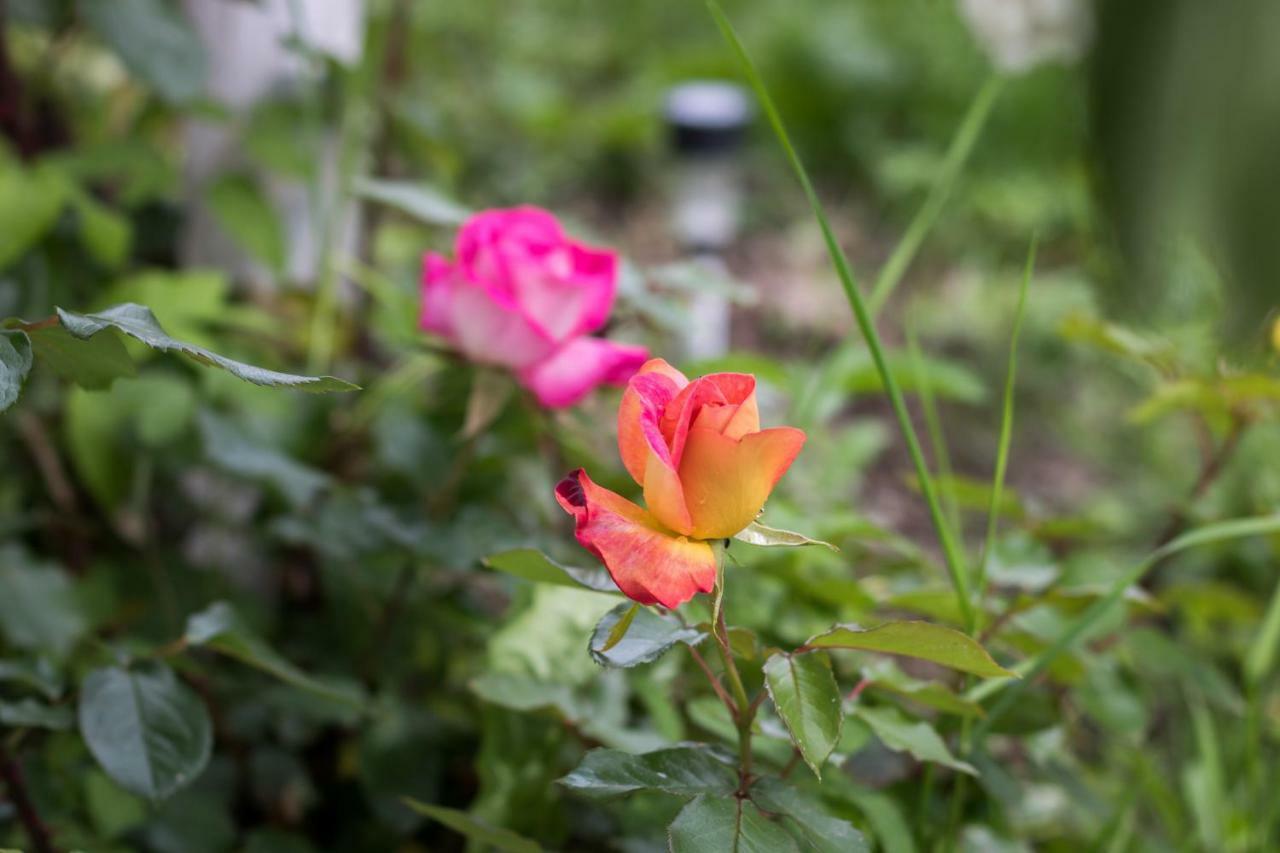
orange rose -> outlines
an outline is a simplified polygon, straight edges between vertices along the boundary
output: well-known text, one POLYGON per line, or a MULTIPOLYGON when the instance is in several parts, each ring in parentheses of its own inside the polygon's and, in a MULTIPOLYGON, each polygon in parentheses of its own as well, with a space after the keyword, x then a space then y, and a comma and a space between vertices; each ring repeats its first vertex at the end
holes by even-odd
POLYGON ((711 592, 716 578, 715 556, 707 541, 731 538, 756 518, 775 485, 803 447, 804 431, 788 427, 760 430, 754 377, 747 374, 713 374, 691 381, 660 358, 648 361, 628 383, 619 409, 618 426, 620 455, 629 473, 642 488, 648 511, 591 481, 580 469, 558 484, 555 495, 563 508, 575 517, 577 541, 600 558, 623 593, 637 602, 675 608, 699 592, 711 592))

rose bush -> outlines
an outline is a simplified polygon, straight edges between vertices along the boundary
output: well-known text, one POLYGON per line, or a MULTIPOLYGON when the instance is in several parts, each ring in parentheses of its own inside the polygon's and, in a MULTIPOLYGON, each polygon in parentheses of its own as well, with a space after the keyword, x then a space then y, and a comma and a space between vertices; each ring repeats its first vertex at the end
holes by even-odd
POLYGON ((574 405, 599 384, 623 384, 647 358, 647 350, 590 336, 604 325, 610 314, 616 293, 618 264, 616 253, 570 240, 552 214, 532 206, 490 210, 472 216, 458 232, 454 261, 430 252, 423 261, 421 328, 439 335, 471 361, 508 368, 544 407, 556 408, 574 405))
POLYGON ((788 426, 761 430, 753 375, 733 373, 711 374, 692 381, 660 358, 646 362, 628 384, 618 412, 618 442, 623 464, 643 492, 648 511, 591 481, 582 469, 572 472, 555 490, 560 505, 575 518, 577 540, 602 560, 621 590, 636 602, 676 607, 698 593, 713 590, 717 562, 708 541, 730 538, 752 522, 806 440, 804 432, 788 426))

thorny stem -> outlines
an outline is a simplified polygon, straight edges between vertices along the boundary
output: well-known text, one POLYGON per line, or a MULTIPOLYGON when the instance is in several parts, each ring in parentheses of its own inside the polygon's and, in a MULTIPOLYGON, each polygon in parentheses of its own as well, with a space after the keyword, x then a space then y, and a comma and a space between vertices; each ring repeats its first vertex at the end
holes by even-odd
POLYGON ((36 853, 56 853, 57 849, 52 840, 50 832, 36 810, 27 790, 25 779, 21 765, 15 757, 11 756, 4 746, 0 744, 0 775, 2 775, 12 803, 36 853))

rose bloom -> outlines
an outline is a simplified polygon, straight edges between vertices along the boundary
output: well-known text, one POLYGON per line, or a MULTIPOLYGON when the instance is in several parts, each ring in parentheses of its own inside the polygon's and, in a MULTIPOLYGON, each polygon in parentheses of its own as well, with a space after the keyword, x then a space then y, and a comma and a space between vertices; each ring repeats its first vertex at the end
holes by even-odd
POLYGON ((660 358, 645 363, 627 385, 618 414, 619 447, 624 466, 643 491, 647 510, 592 482, 580 468, 557 485, 556 499, 575 519, 576 539, 603 562, 622 592, 637 602, 675 608, 699 592, 711 592, 716 580, 716 558, 708 540, 729 539, 750 524, 760 512, 772 490, 798 454, 805 440, 805 432, 788 426, 761 430, 753 375, 728 373, 707 375, 691 382, 660 358))
POLYGON ((620 344, 588 335, 602 327, 610 314, 617 286, 618 259, 614 252, 581 244, 566 236, 555 217, 545 210, 528 206, 484 211, 469 218, 457 235, 455 261, 431 252, 424 257, 421 328, 440 335, 471 361, 508 368, 544 407, 571 407, 599 384, 624 384, 648 357, 645 348, 620 344))

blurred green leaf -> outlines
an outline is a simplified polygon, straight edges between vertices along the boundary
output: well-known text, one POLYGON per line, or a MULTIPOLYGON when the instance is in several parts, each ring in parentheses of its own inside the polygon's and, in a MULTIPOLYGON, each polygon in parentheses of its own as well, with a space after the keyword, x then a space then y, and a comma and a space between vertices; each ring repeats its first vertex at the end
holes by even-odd
POLYGON ((857 702, 849 713, 868 725, 879 740, 891 750, 907 752, 919 761, 936 763, 964 773, 977 775, 977 771, 969 764, 955 758, 935 729, 926 722, 909 720, 897 709, 889 707, 868 707, 857 702))
POLYGON ((114 380, 121 377, 132 377, 136 375, 136 368, 123 343, 114 331, 104 332, 86 340, 75 337, 58 325, 31 331, 30 335, 32 347, 41 364, 48 366, 63 378, 89 390, 101 390, 110 387, 114 380))
POLYGON ((104 838, 113 839, 144 822, 148 816, 146 802, 119 787, 104 773, 95 768, 84 774, 83 783, 85 806, 94 827, 104 838))
POLYGON ((724 758, 706 746, 680 746, 637 755, 610 749, 594 749, 588 752, 576 768, 560 780, 560 784, 576 792, 593 797, 609 797, 644 790, 657 790, 679 796, 693 796, 699 794, 731 796, 738 786, 737 773, 724 758))
POLYGON ((641 608, 633 612, 631 604, 620 604, 604 616, 598 623, 591 637, 590 650, 592 658, 601 665, 615 667, 630 667, 655 661, 673 646, 679 643, 695 646, 707 636, 695 628, 685 627, 675 616, 661 615, 649 608, 641 608), (625 634, 610 648, 605 648, 615 627, 631 613, 632 622, 625 634))
POLYGON ((799 849, 794 839, 777 823, 768 819, 752 801, 732 798, 700 795, 683 808, 668 830, 671 853, 798 853, 799 849))
POLYGON ((61 568, 51 563, 34 561, 21 549, 13 544, 0 547, 0 633, 15 647, 46 652, 58 659, 66 654, 86 630, 87 624, 71 582, 61 568))
POLYGON ((81 20, 119 55, 126 67, 169 102, 191 101, 203 93, 205 80, 205 56, 202 43, 185 18, 180 8, 159 0, 78 0, 77 8, 81 20))
POLYGON ((799 654, 774 654, 764 664, 765 682, 773 704, 805 761, 817 776, 821 777, 821 768, 839 741, 843 718, 840 693, 833 674, 829 658, 824 652, 799 654))
POLYGON ((12 727, 41 728, 56 730, 70 729, 74 723, 74 715, 70 706, 60 705, 49 705, 31 697, 14 701, 0 700, 0 724, 12 727))
POLYGON ((111 326, 151 347, 164 352, 175 351, 191 357, 199 363, 224 369, 241 379, 261 386, 293 388, 311 392, 325 392, 358 390, 357 386, 331 376, 311 377, 281 373, 245 364, 216 354, 201 347, 171 338, 162 328, 149 308, 138 304, 124 303, 93 314, 79 314, 58 308, 58 315, 64 327, 77 338, 87 339, 111 326))
POLYGON ((605 569, 587 569, 561 565, 535 549, 529 548, 519 548, 494 554, 484 558, 484 564, 493 569, 534 582, 571 587, 582 586, 598 592, 621 593, 605 569))
POLYGON ((331 478, 325 474, 301 464, 280 451, 254 442, 233 422, 209 411, 202 411, 198 417, 198 423, 206 454, 219 467, 235 475, 272 486, 295 508, 312 507, 317 499, 332 486, 331 478))
POLYGON ((18 399, 24 383, 33 363, 31 342, 26 333, 18 330, 0 330, 0 411, 7 409, 18 399))
POLYGON ((59 699, 64 691, 64 683, 46 659, 42 657, 33 662, 17 660, 0 660, 0 683, 15 684, 32 689, 51 701, 59 699))
POLYGON ((108 775, 125 789, 155 802, 166 799, 195 780, 208 762, 212 745, 212 726, 204 703, 191 689, 180 683, 170 668, 158 662, 143 662, 130 668, 115 666, 90 671, 82 684, 79 708, 79 729, 90 751, 108 775))
POLYGON ((538 853, 544 849, 536 843, 507 829, 490 825, 464 812, 439 806, 425 804, 415 800, 406 798, 405 802, 412 809, 448 827, 478 844, 503 853, 538 853))
POLYGON ((16 162, 0 165, 0 269, 8 267, 20 258, 55 225, 69 195, 71 186, 64 176, 49 165, 24 168, 16 162))
POLYGON ((88 192, 81 190, 72 195, 72 205, 78 215, 81 239, 94 259, 108 269, 117 269, 127 260, 132 238, 132 229, 128 219, 97 201, 88 192))
POLYGON ((261 670, 297 688, 336 701, 362 706, 364 700, 362 692, 354 687, 341 687, 326 683, 306 674, 276 652, 263 640, 244 626, 230 604, 226 602, 217 602, 189 617, 183 639, 188 645, 206 647, 261 670))
POLYGON ((1013 673, 998 665, 982 647, 970 637, 956 630, 932 623, 908 621, 887 623, 870 629, 864 629, 854 625, 840 625, 812 638, 804 646, 808 648, 846 649, 887 653, 917 658, 983 677, 1012 677, 1013 673))
POLYGON ((287 250, 285 233, 277 212, 261 189, 251 178, 241 175, 229 175, 219 179, 206 189, 205 200, 221 227, 244 251, 278 275, 284 270, 287 250))

